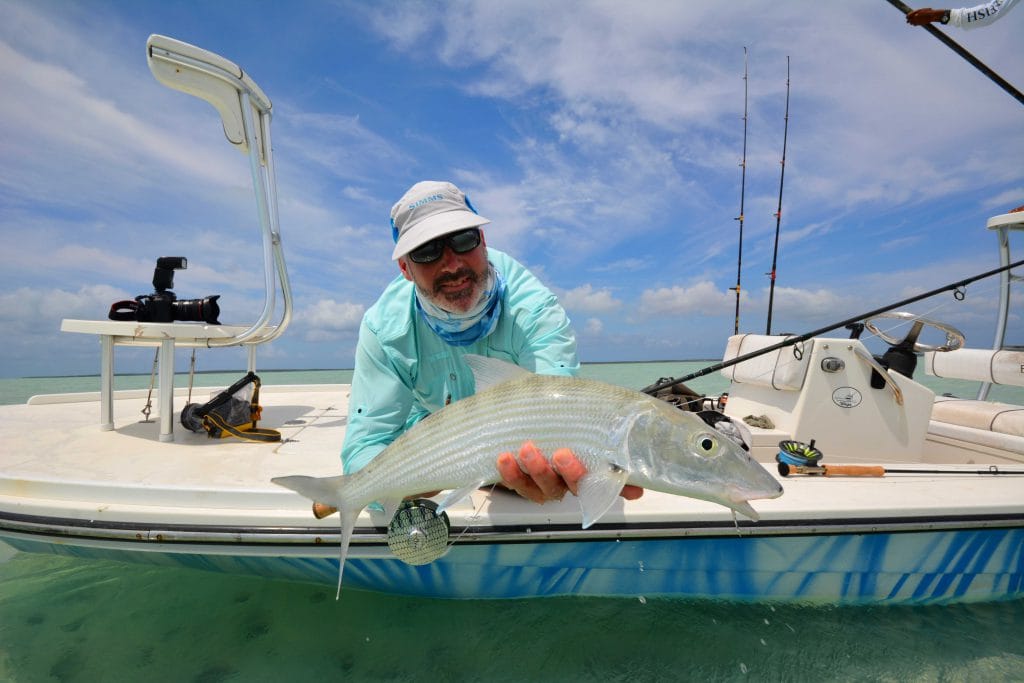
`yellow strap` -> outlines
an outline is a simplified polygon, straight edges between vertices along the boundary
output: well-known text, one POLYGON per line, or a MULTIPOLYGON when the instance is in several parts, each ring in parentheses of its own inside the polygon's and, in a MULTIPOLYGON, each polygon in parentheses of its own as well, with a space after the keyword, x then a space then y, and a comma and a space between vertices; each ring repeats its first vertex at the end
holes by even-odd
POLYGON ((226 438, 233 436, 243 440, 258 442, 278 442, 282 440, 281 434, 277 430, 257 428, 255 420, 250 424, 234 426, 228 424, 218 415, 211 413, 204 416, 204 425, 210 432, 210 425, 206 425, 206 420, 221 431, 220 438, 226 438))

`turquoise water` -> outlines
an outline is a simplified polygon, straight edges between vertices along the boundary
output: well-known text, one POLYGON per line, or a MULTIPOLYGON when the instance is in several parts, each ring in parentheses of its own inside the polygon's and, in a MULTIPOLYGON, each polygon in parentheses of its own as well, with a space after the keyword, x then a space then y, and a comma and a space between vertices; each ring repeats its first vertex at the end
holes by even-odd
MULTIPOLYGON (((718 361, 660 361, 651 362, 583 364, 581 371, 583 376, 639 390, 664 377, 681 377, 700 370, 718 361)), ((0 378, 0 405, 23 403, 35 394, 86 392, 99 392, 100 381, 98 376, 77 376, 70 377, 0 378)), ((263 385, 346 383, 351 382, 352 370, 258 370, 263 385)), ((977 382, 937 379, 919 371, 915 378, 939 394, 947 392, 961 397, 973 398, 977 391, 977 382)), ((696 392, 712 396, 727 391, 728 382, 720 373, 715 372, 686 383, 696 392)), ((242 371, 234 373, 222 372, 196 373, 192 386, 203 387, 226 387, 244 375, 242 371)), ((1024 403, 1024 387, 993 386, 989 398, 1009 402, 1024 403)), ((115 377, 115 390, 150 388, 151 380, 149 375, 125 375, 115 377)), ((177 374, 175 380, 175 387, 188 387, 188 374, 177 374)))
POLYGON ((164 568, 20 556, 0 568, 0 681, 174 681, 210 683, 221 681, 779 681, 1024 681, 1023 602, 941 607, 889 608, 829 608, 701 601, 571 598, 513 601, 436 601, 348 591, 335 603, 332 588, 164 568))
MULTIPOLYGON (((566 598, 513 601, 446 601, 407 598, 349 590, 335 603, 333 588, 181 569, 19 554, 0 566, 0 681, 191 681, 195 682, 325 680, 391 681, 1024 681, 1024 599, 1006 603, 936 607, 847 608, 661 599, 566 598)), ((635 363, 584 366, 584 374, 639 389, 663 376, 682 376, 703 363, 635 363)), ((98 377, 0 380, 0 403, 21 402, 34 393, 98 390, 98 377)), ((264 384, 349 381, 347 371, 261 371, 264 384)), ((726 387, 718 374, 688 383, 699 392, 715 395, 726 387)), ((240 374, 197 374, 198 386, 224 386, 240 374)), ((973 396, 974 385, 943 382, 932 389, 973 396)), ((121 377, 117 388, 147 388, 149 377, 121 377)))

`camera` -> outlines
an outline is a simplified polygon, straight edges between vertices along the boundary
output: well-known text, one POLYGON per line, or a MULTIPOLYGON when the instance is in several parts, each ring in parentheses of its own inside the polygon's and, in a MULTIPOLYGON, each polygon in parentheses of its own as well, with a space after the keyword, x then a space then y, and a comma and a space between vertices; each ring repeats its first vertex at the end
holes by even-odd
POLYGON ((155 291, 151 294, 136 296, 134 300, 115 302, 111 307, 108 317, 113 320, 132 320, 143 322, 201 321, 210 324, 220 324, 218 318, 220 310, 217 301, 221 295, 213 295, 198 299, 179 299, 170 288, 173 287, 174 271, 187 269, 187 259, 183 257, 158 257, 152 283, 155 291))

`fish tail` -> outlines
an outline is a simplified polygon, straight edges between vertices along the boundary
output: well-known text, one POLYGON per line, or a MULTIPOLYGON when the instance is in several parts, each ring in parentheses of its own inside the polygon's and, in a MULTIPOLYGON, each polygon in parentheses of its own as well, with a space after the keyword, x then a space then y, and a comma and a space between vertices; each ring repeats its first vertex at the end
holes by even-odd
POLYGON ((274 483, 297 492, 315 502, 325 503, 337 508, 339 512, 341 541, 339 549, 339 564, 336 600, 340 598, 340 594, 343 572, 349 546, 357 519, 362 507, 353 506, 347 502, 343 492, 345 487, 346 475, 319 478, 299 475, 279 477, 270 480, 274 483))
POLYGON ((353 533, 356 520, 360 511, 351 509, 339 508, 340 530, 339 560, 338 577, 336 595, 336 601, 340 599, 340 595, 343 573, 350 543, 353 533))

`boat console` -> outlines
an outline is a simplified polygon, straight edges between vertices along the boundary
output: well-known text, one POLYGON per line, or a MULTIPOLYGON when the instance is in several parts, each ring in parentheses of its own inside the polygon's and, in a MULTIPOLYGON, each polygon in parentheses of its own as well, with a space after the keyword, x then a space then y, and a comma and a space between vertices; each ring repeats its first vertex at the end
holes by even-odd
MULTIPOLYGON (((1005 269, 1001 274, 999 311, 994 349, 963 349, 963 335, 954 328, 904 312, 884 313, 864 322, 869 330, 909 360, 907 367, 871 355, 859 339, 817 338, 797 342, 793 337, 749 334, 731 336, 722 361, 754 356, 719 371, 731 382, 725 412, 731 419, 746 422, 752 438, 751 450, 761 461, 773 459, 781 441, 815 442, 830 462, 888 462, 965 463, 991 464, 1024 463, 1024 407, 985 399, 992 385, 1024 386, 1024 349, 1004 346, 1012 282, 1024 280, 1005 269), (976 381, 982 385, 976 401, 940 396, 911 378, 918 354, 923 357, 924 371, 931 376, 976 381), (912 326, 904 340, 893 339, 871 323, 880 318, 898 319, 912 326), (924 345, 917 340, 922 328, 931 326, 946 334, 946 343, 940 346, 924 345)), ((998 232, 1001 266, 1010 266, 1009 233, 1024 230, 1024 212, 1016 212, 990 218, 988 228, 998 232)))
MULTIPOLYGON (((831 462, 887 462, 920 460, 934 397, 931 390, 900 374, 883 370, 859 339, 815 338, 731 366, 721 371, 731 382, 725 413, 734 420, 745 421, 751 433, 753 455, 761 461, 773 460, 780 441, 795 440, 807 443, 814 440, 831 462), (881 388, 872 387, 872 378, 880 369, 885 381, 881 388)), ((763 335, 735 335, 729 339, 724 361, 786 341, 786 337, 763 335)))

